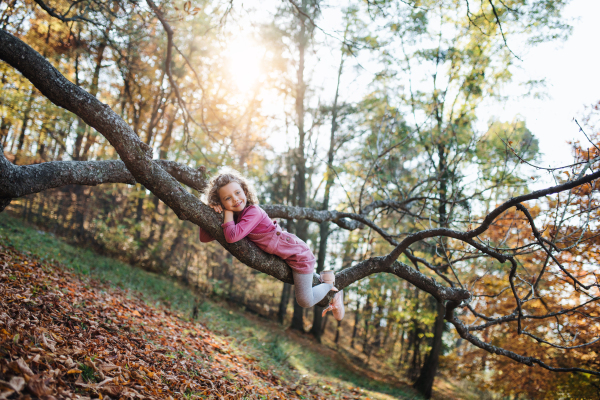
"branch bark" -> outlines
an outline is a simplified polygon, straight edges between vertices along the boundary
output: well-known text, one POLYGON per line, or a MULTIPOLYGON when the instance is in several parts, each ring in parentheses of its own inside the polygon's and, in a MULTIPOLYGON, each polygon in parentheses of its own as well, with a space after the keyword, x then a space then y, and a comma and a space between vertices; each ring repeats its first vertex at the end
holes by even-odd
MULTIPOLYGON (((118 160, 98 161, 61 161, 19 166, 12 164, 0 152, 0 198, 10 200, 50 189, 72 184, 92 186, 108 183, 121 183, 133 185, 137 183, 134 177, 127 169, 123 161, 118 160)), ((197 170, 175 162, 163 160, 155 160, 159 165, 172 176, 180 182, 199 191, 203 191, 207 184, 204 168, 197 170)), ((2 211, 6 205, 0 211, 2 211)))

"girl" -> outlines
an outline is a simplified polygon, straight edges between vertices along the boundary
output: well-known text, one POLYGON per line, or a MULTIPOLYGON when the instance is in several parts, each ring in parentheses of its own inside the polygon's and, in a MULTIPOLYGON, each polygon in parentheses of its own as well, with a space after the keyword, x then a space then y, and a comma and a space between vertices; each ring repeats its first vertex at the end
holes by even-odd
MULTIPOLYGON (((328 307, 323 312, 323 316, 331 309, 336 320, 342 320, 344 315, 343 292, 334 287, 334 275, 332 271, 324 271, 320 277, 322 284, 312 287, 315 258, 306 243, 293 234, 283 231, 276 221, 272 221, 265 212, 257 204, 257 199, 255 193, 245 179, 233 170, 216 176, 211 179, 207 191, 207 201, 209 206, 219 213, 224 212, 224 221, 222 225, 227 243, 234 243, 246 237, 267 253, 276 255, 282 258, 292 269, 295 288, 295 294, 298 304, 304 308, 311 307, 325 297, 330 290, 338 292, 328 307)), ((200 242, 209 242, 214 240, 209 234, 200 228, 200 242)))

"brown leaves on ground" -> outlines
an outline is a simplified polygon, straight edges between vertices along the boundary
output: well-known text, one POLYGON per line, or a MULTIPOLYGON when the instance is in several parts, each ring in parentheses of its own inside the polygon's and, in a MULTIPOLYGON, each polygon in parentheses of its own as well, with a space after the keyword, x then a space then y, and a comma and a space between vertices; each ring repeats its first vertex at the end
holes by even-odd
MULTIPOLYGON (((10 248, 0 247, 0 399, 144 399, 205 398, 234 399, 289 399, 300 398, 295 387, 287 386, 269 371, 260 368, 255 359, 235 354, 226 342, 220 340, 200 325, 183 321, 167 311, 155 309, 138 300, 127 298, 125 293, 107 288, 96 282, 83 282, 70 273, 56 267, 51 268, 10 248)), ((303 398, 320 398, 303 391, 303 398)))

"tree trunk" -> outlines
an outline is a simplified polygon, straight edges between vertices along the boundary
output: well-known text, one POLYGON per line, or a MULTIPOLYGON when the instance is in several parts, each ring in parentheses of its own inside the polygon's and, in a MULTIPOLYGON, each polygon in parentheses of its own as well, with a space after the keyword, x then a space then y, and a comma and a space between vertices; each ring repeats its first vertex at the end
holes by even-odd
POLYGON ((290 328, 301 332, 305 332, 304 327, 304 310, 297 302, 295 296, 295 287, 294 290, 294 310, 291 324, 290 328))
MULTIPOLYGON (((72 153, 72 160, 80 160, 81 148, 87 124, 78 115, 77 119, 76 136, 72 153)), ((76 49, 75 54, 75 84, 81 87, 79 79, 79 53, 76 49)), ((79 41, 81 32, 79 29, 78 34, 78 43, 79 41)))
POLYGON ((341 330, 342 320, 338 321, 337 320, 336 333, 334 341, 334 343, 337 345, 335 346, 339 345, 340 334, 341 330))
POLYGON ((17 164, 17 162, 24 144, 25 140, 25 135, 28 123, 30 119, 30 115, 34 98, 35 88, 32 87, 26 108, 24 112, 22 123, 21 131, 19 136, 17 148, 14 161, 14 164, 17 164))
POLYGON ((358 327, 360 320, 359 300, 357 296, 356 304, 356 308, 354 322, 353 330, 352 335, 350 347, 354 349, 355 347, 355 340, 357 336, 358 327))
POLYGON ((363 346, 362 352, 367 355, 368 347, 368 339, 370 327, 370 322, 372 315, 372 306, 370 302, 370 297, 368 294, 365 306, 363 310, 364 329, 362 341, 362 348, 363 346))
POLYGON ((402 367, 401 366, 403 362, 403 353, 405 346, 405 328, 402 324, 401 333, 399 337, 400 342, 400 346, 398 362, 398 367, 402 367))
POLYGON ((142 225, 142 221, 144 212, 145 188, 141 186, 137 188, 139 195, 137 200, 136 211, 136 217, 135 219, 137 227, 136 228, 135 239, 139 242, 141 238, 142 225))
MULTIPOLYGON (((432 389, 439 362, 438 358, 441 352, 443 330, 444 324, 443 320, 444 312, 444 305, 437 303, 437 310, 438 313, 434 325, 434 334, 431 351, 427 357, 420 374, 414 386, 419 392, 427 398, 431 398, 432 389)), ((446 146, 441 142, 437 144, 438 163, 437 170, 439 178, 439 194, 438 215, 441 227, 448 228, 448 212, 447 208, 448 196, 448 186, 451 182, 451 177, 448 170, 446 146)), ((447 244, 447 237, 440 238, 441 246, 437 251, 441 254, 446 254, 447 244)), ((441 123, 438 119, 438 128, 441 129, 441 123)))
POLYGON ((292 285, 288 283, 283 283, 282 291, 279 305, 278 316, 278 320, 280 324, 283 324, 285 320, 285 316, 287 311, 287 305, 288 305, 291 293, 291 289, 292 285))
POLYGON ((442 337, 444 329, 444 320, 445 308, 442 302, 437 302, 437 314, 434 327, 434 338, 432 348, 421 369, 420 375, 413 386, 417 390, 427 399, 431 398, 433 385, 439 363, 439 357, 441 353, 442 345, 442 337))
MULTIPOLYGON (((295 104, 299 139, 296 157, 296 163, 297 173, 295 186, 297 203, 298 207, 306 207, 307 196, 306 183, 306 171, 305 138, 306 134, 304 126, 305 114, 305 104, 304 106, 306 88, 304 80, 305 54, 307 40, 305 20, 305 15, 299 15, 300 31, 298 38, 298 44, 299 62, 297 71, 297 79, 295 104)), ((303 316, 303 311, 294 298, 294 313, 290 328, 299 331, 304 332, 303 316)), ((304 220, 298 220, 296 223, 296 235, 302 240, 306 242, 308 237, 308 223, 304 220)), ((306 14, 306 0, 303 0, 301 8, 306 14)))
MULTIPOLYGON (((344 52, 342 47, 342 54, 338 71, 336 90, 332 110, 332 118, 326 175, 326 182, 323 202, 321 210, 329 210, 330 192, 334 182, 333 164, 335 152, 335 135, 337 128, 337 123, 338 103, 340 80, 343 68, 344 60, 344 52)), ((329 222, 324 222, 320 224, 320 235, 317 268, 316 272, 320 274, 324 269, 329 231, 329 222)), ((323 333, 322 313, 324 308, 317 305, 314 309, 313 324, 310 332, 314 335, 318 342, 321 342, 321 337, 323 333)), ((345 32, 344 39, 347 36, 345 32)))
POLYGON ((7 120, 3 119, 1 124, 0 125, 0 137, 2 141, 2 148, 4 149, 5 146, 9 135, 9 131, 11 127, 11 123, 7 120))

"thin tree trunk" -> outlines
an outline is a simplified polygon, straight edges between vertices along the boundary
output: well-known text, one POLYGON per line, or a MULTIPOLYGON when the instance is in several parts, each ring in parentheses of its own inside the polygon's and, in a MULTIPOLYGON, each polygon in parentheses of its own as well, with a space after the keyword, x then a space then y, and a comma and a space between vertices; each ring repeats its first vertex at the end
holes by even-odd
POLYGON ((290 328, 296 330, 303 332, 305 332, 304 329, 304 309, 298 304, 296 299, 295 292, 294 293, 294 310, 291 324, 290 328))
POLYGON ((336 332, 334 342, 336 345, 337 346, 339 344, 340 336, 342 321, 340 320, 341 321, 337 321, 336 332))
POLYGON ((282 289, 278 313, 278 320, 280 324, 283 324, 285 320, 285 316, 287 311, 287 307, 289 303, 291 292, 292 285, 288 283, 284 283, 282 289))
POLYGON ((23 117, 21 131, 18 140, 17 150, 15 156, 14 163, 17 164, 20 154, 24 145, 25 139, 25 135, 28 123, 30 119, 30 115, 34 98, 35 88, 32 87, 30 94, 25 111, 23 117))
POLYGON ((136 240, 139 241, 141 238, 142 222, 144 211, 145 189, 141 185, 138 189, 140 195, 137 200, 136 213, 136 219, 135 219, 137 227, 135 235, 136 240))
POLYGON ((402 326, 401 333, 399 337, 400 342, 400 346, 398 362, 398 367, 402 367, 401 366, 403 362, 403 353, 405 346, 405 328, 403 324, 402 326))
POLYGON ((356 309, 355 313, 354 324, 350 346, 354 349, 355 347, 355 340, 357 336, 357 333, 360 320, 359 300, 357 296, 356 305, 356 309))
POLYGON ((363 353, 367 355, 368 347, 368 336, 370 328, 370 321, 372 314, 372 306, 370 302, 370 297, 368 294, 365 306, 363 310, 364 317, 363 315, 364 324, 365 328, 364 329, 362 341, 363 353))
MULTIPOLYGON (((437 310, 438 314, 434 326, 434 336, 432 342, 432 347, 421 370, 421 373, 414 385, 414 386, 421 394, 427 398, 431 397, 434 380, 439 363, 438 359, 441 352, 444 323, 443 321, 444 305, 437 303, 437 310)), ((438 161, 439 189, 439 196, 438 215, 441 227, 448 228, 448 212, 446 207, 448 199, 448 195, 447 191, 451 178, 449 174, 447 163, 447 154, 446 149, 443 143, 438 143, 437 147, 438 161)), ((445 254, 447 247, 447 242, 446 238, 440 238, 441 242, 442 248, 438 249, 440 253, 445 254)), ((438 127, 441 127, 441 122, 438 120, 438 127)))
MULTIPOLYGON (((85 132, 87 125, 80 117, 77 117, 76 137, 72 153, 72 160, 80 160, 81 148, 85 132)), ((75 84, 80 87, 79 74, 79 52, 75 48, 75 84)), ((78 34, 78 43, 79 41, 81 32, 79 29, 78 34)))
MULTIPOLYGON (((421 369, 420 375, 413 386, 416 389, 427 399, 431 398, 433 385, 439 363, 439 357, 441 353, 442 345, 442 340, 434 340, 433 343, 432 348, 421 369)), ((437 337, 441 338, 444 330, 444 318, 445 308, 442 302, 437 302, 437 314, 434 327, 434 339, 437 337)))
POLYGON ((4 119, 3 119, 1 124, 0 125, 0 135, 2 142, 2 150, 5 147, 8 139, 9 133, 10 127, 11 129, 11 124, 8 120, 4 119))
MULTIPOLYGON (((336 89, 332 111, 332 118, 326 175, 326 181, 322 210, 329 210, 330 193, 334 180, 333 166, 335 146, 335 134, 337 130, 337 124, 338 104, 340 81, 343 69, 344 59, 344 52, 342 47, 342 53, 338 72, 336 89)), ((321 273, 324 269, 329 231, 329 222, 324 222, 320 224, 320 235, 317 268, 317 273, 321 273)), ((318 342, 321 342, 321 337, 323 333, 322 312, 324 308, 319 306, 315 306, 314 311, 313 324, 310 332, 314 335, 318 342)), ((343 37, 345 42, 347 29, 343 37)))
MULTIPOLYGON (((297 125, 299 138, 296 159, 297 174, 296 181, 296 197, 299 207, 306 207, 307 196, 306 183, 306 171, 305 138, 306 134, 304 126, 305 112, 305 93, 306 89, 304 79, 305 55, 307 40, 305 20, 305 16, 300 14, 299 18, 301 26, 298 41, 299 62, 297 71, 296 106, 297 125)), ((304 332, 303 311, 294 297, 294 312, 290 328, 299 331, 304 332)), ((298 220, 296 223, 296 235, 302 240, 306 242, 308 237, 308 223, 304 220, 298 220)), ((302 9, 306 14, 306 0, 302 0, 302 9)))

